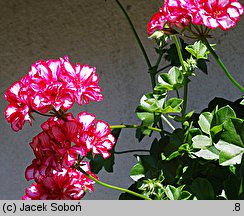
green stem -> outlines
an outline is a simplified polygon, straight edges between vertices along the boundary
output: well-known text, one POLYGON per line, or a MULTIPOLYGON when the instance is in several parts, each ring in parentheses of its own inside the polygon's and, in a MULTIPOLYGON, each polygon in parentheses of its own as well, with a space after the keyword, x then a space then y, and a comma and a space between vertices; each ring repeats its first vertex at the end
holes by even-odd
POLYGON ((146 128, 150 130, 156 131, 157 132, 161 132, 159 133, 163 132, 167 134, 171 134, 170 133, 159 128, 157 128, 149 126, 135 125, 136 124, 132 125, 128 125, 122 124, 120 125, 110 125, 110 128, 113 129, 117 129, 122 128, 120 129, 125 128, 146 128))
POLYGON ((176 35, 173 35, 173 39, 176 46, 177 51, 181 66, 182 66, 183 72, 185 70, 183 57, 182 54, 179 42, 176 35))
POLYGON ((151 200, 151 199, 147 197, 130 190, 116 186, 108 184, 98 180, 84 171, 81 167, 78 166, 80 165, 76 165, 75 168, 79 171, 81 172, 86 176, 98 184, 105 187, 116 190, 131 194, 132 195, 133 195, 146 200, 151 200))
POLYGON ((124 14, 134 34, 138 44, 139 45, 142 52, 147 63, 149 69, 153 68, 152 67, 152 66, 149 59, 147 54, 141 41, 139 37, 131 20, 128 14, 122 5, 119 1, 120 0, 116 0, 116 2, 124 14))
POLYGON ((211 53, 215 59, 216 61, 222 69, 231 82, 240 90, 243 92, 244 92, 244 88, 233 78, 227 69, 224 64, 216 53, 211 46, 208 41, 205 37, 201 37, 202 42, 206 45, 208 49, 211 53))
POLYGON ((162 114, 161 117, 170 127, 174 132, 175 128, 175 127, 170 123, 166 117, 162 114))
MULTIPOLYGON (((186 78, 184 78, 184 92, 183 101, 182 116, 184 119, 186 112, 187 105, 188 91, 188 82, 186 78)), ((176 46, 177 52, 179 57, 180 63, 182 67, 182 70, 185 71, 184 61, 181 50, 179 42, 176 35, 173 35, 174 42, 176 46)))

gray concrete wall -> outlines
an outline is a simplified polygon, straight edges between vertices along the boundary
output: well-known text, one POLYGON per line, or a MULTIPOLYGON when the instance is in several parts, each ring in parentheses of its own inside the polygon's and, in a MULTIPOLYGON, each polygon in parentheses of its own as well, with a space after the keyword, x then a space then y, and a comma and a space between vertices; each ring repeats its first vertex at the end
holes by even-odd
MULTIPOLYGON (((20 199, 25 189, 30 183, 25 180, 24 175, 25 168, 30 164, 34 156, 28 144, 31 140, 33 135, 40 132, 40 125, 45 119, 40 116, 31 128, 27 123, 23 130, 17 133, 13 132, 3 116, 3 111, 8 103, 2 97, 7 88, 26 73, 32 63, 39 59, 59 58, 68 55, 73 63, 77 62, 86 63, 96 67, 101 79, 100 84, 103 89, 104 101, 100 103, 92 103, 88 106, 80 107, 76 106, 71 110, 76 114, 83 110, 95 113, 98 117, 112 124, 126 123, 130 124, 139 123, 134 111, 142 95, 150 90, 149 78, 144 60, 127 23, 114 1, 110 0, 61 0, 35 0, 0 0, 0 90, 1 94, 0 101, 0 165, 0 199, 20 199)), ((208 102, 216 96, 234 100, 240 97, 241 93, 233 86, 214 62, 209 63, 209 76, 199 72, 189 85, 189 109, 199 111, 206 106, 208 102)), ((244 48, 244 20, 241 20, 235 29, 225 32, 219 30, 213 34, 218 38, 214 42, 218 43, 217 50, 228 68, 230 68, 234 77, 244 85, 244 48)), ((162 1, 158 0, 149 1, 135 0, 120 0, 127 9, 143 42, 151 60, 155 62, 155 58, 152 41, 147 39, 146 25, 152 14, 157 11, 162 1)), ((114 168, 114 173, 110 174, 102 171, 99 175, 100 179, 106 182, 124 187, 128 187, 132 182, 129 176, 130 168, 136 161, 132 154, 125 154, 116 156, 116 164, 114 168)), ((116 151, 141 148, 148 149, 151 144, 148 138, 141 144, 134 138, 135 130, 123 130, 116 151)), ((88 195, 85 199, 117 199, 120 193, 96 185, 94 193, 88 195)))

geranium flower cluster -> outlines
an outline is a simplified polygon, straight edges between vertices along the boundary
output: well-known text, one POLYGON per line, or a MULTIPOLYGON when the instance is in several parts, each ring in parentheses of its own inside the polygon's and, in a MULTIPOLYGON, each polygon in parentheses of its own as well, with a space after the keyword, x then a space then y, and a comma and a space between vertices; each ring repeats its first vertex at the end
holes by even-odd
POLYGON ((5 116, 14 131, 19 131, 23 126, 26 121, 32 122, 32 113, 34 112, 51 117, 41 125, 42 132, 33 138, 30 145, 36 157, 26 169, 25 174, 26 179, 36 181, 31 186, 26 189, 26 194, 21 198, 26 199, 81 199, 87 190, 93 191, 93 184, 95 183, 79 170, 80 168, 88 174, 97 179, 99 178, 90 171, 89 163, 83 160, 90 151, 93 156, 100 154, 105 158, 110 157, 110 152, 116 141, 110 130, 110 126, 105 122, 101 120, 96 120, 96 115, 85 112, 79 113, 76 118, 71 114, 66 112, 71 108, 75 101, 80 105, 89 103, 89 101, 100 101, 104 98, 101 94, 101 89, 98 85, 99 79, 94 68, 87 65, 82 66, 79 62, 75 66, 69 62, 67 57, 56 60, 38 61, 32 65, 30 71, 21 80, 14 83, 6 92, 4 96, 10 103, 5 110, 5 116))
POLYGON ((105 122, 100 120, 96 121, 95 115, 82 112, 75 119, 71 113, 66 115, 66 121, 55 117, 50 118, 41 125, 43 131, 34 137, 30 145, 36 157, 33 161, 31 165, 27 167, 25 176, 27 180, 34 179, 37 183, 44 178, 52 176, 54 171, 60 172, 64 168, 70 168, 76 161, 79 155, 85 157, 91 151, 93 155, 100 154, 105 158, 110 157, 109 149, 110 151, 115 143, 115 139, 111 133, 109 125, 105 122))
MULTIPOLYGON (((85 175, 78 171, 70 168, 66 169, 64 168, 59 172, 54 172, 52 177, 48 177, 44 178, 40 182, 36 184, 34 183, 26 189, 26 194, 21 198, 24 200, 80 200, 85 194, 86 190, 94 191, 93 186, 94 182, 85 176, 85 175)), ((83 170, 94 177, 97 178, 96 176, 90 172, 90 168, 88 163, 83 162, 81 165, 83 170)))
POLYGON ((83 102, 87 104, 91 101, 100 101, 104 98, 101 94, 101 89, 98 85, 99 78, 94 67, 90 67, 89 65, 82 65, 78 63, 75 65, 69 62, 67 55, 65 58, 61 58, 57 60, 38 61, 32 65, 28 73, 18 81, 13 84, 6 92, 4 96, 6 100, 10 103, 5 110, 5 116, 14 131, 20 131, 22 128, 26 120, 32 123, 32 112, 39 112, 43 114, 50 112, 64 112, 70 109, 76 101, 81 106, 83 102))
POLYGON ((195 25, 202 25, 208 28, 213 29, 219 27, 223 30, 227 30, 235 26, 240 19, 240 17, 243 13, 243 6, 236 0, 165 0, 163 5, 158 12, 153 15, 148 25, 148 34, 150 35, 156 30, 162 30, 167 22, 171 28, 172 24, 180 28, 188 26, 191 23, 195 25))

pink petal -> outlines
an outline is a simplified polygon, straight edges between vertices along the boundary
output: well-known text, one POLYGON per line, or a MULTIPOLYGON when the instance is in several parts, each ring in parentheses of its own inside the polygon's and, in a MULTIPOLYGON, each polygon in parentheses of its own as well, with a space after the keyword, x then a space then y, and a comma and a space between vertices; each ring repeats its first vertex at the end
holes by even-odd
POLYGON ((96 124, 96 131, 95 129, 96 136, 101 137, 103 137, 109 134, 110 132, 110 127, 106 122, 99 120, 98 120, 96 124))
POLYGON ((88 114, 87 112, 82 112, 78 114, 77 117, 78 122, 80 122, 81 123, 83 127, 82 129, 85 130, 89 130, 89 128, 93 126, 95 122, 96 116, 92 114, 88 114))

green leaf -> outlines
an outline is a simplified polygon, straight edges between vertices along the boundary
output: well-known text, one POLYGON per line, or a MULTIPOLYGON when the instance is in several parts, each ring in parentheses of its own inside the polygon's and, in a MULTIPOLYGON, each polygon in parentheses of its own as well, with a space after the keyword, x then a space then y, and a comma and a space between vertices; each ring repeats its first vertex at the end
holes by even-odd
POLYGON ((199 119, 198 123, 202 131, 207 134, 210 135, 210 130, 211 120, 212 122, 213 117, 212 113, 209 112, 206 112, 202 113, 199 117, 199 119))
POLYGON ((223 125, 223 131, 221 134, 220 138, 224 141, 241 147, 244 148, 244 121, 241 119, 236 118, 232 118, 225 121, 223 125))
POLYGON ((211 128, 210 130, 212 137, 216 135, 222 131, 223 131, 223 125, 221 124, 222 125, 218 125, 211 128))
POLYGON ((182 73, 179 68, 175 67, 172 67, 169 71, 168 73, 162 73, 158 78, 158 84, 155 88, 156 91, 161 90, 177 90, 181 87, 183 86, 184 77, 182 73))
POLYGON ((193 148, 200 149, 206 149, 206 148, 211 146, 212 145, 212 141, 211 140, 208 136, 202 135, 196 135, 198 136, 194 136, 192 140, 193 142, 193 148))
POLYGON ((138 163, 135 165, 133 167, 130 172, 130 176, 134 181, 138 181, 140 178, 145 177, 145 170, 141 162, 140 157, 137 157, 138 163))
POLYGON ((101 169, 103 168, 108 172, 113 172, 113 165, 115 164, 114 159, 114 150, 118 140, 119 136, 121 132, 121 129, 113 129, 111 132, 111 134, 115 137, 116 141, 115 145, 114 145, 112 150, 110 150, 111 155, 110 156, 109 158, 105 159, 101 156, 103 155, 97 155, 94 157, 90 154, 87 156, 90 160, 90 164, 91 170, 93 173, 98 174, 101 169))
POLYGON ((244 105, 244 99, 239 103, 242 105, 244 105))
POLYGON ((220 152, 219 157, 219 161, 220 165, 224 166, 228 166, 238 164, 240 164, 242 159, 242 156, 244 152, 244 148, 240 147, 224 141, 222 140, 220 140, 215 146, 220 152))
POLYGON ((226 106, 225 106, 217 110, 216 115, 217 120, 215 121, 217 121, 216 124, 219 125, 223 123, 227 120, 231 118, 235 118, 236 116, 235 111, 228 105, 226 106))
POLYGON ((232 174, 228 178, 224 183, 224 188, 226 196, 229 200, 237 200, 240 194, 240 188, 242 187, 241 180, 242 179, 236 178, 238 177, 232 174))
POLYGON ((217 149, 213 146, 209 146, 211 147, 207 147, 206 149, 201 149, 200 151, 192 153, 194 155, 198 157, 200 157, 207 160, 218 160, 219 158, 219 153, 220 153, 218 149, 217 149))
POLYGON ((152 93, 148 93, 142 97, 140 101, 140 105, 137 107, 136 111, 139 112, 144 112, 142 111, 151 112, 157 112, 161 110, 165 101, 165 95, 156 95, 152 93))
POLYGON ((215 199, 215 193, 211 184, 208 180, 204 178, 199 178, 199 177, 195 179, 192 184, 191 189, 192 194, 196 196, 198 200, 211 200, 215 199))
MULTIPOLYGON (((142 124, 140 125, 148 127, 149 126, 153 126, 155 119, 155 117, 153 113, 145 112, 138 112, 136 113, 139 119, 142 120, 142 124)), ((152 131, 148 129, 140 128, 142 129, 140 129, 143 134, 146 135, 150 135, 152 131)))
POLYGON ((177 98, 171 98, 167 101, 166 101, 165 105, 162 111, 163 114, 170 113, 177 113, 181 111, 181 104, 183 103, 183 99, 177 98))
POLYGON ((185 49, 198 60, 199 59, 206 59, 208 58, 208 54, 210 54, 210 51, 209 51, 204 43, 200 41, 195 42, 193 45, 188 45, 185 49))
POLYGON ((165 193, 168 199, 171 200, 186 200, 190 198, 191 194, 187 191, 183 191, 183 190, 185 186, 186 185, 182 185, 177 188, 171 185, 167 185, 167 187, 165 189, 165 193))

